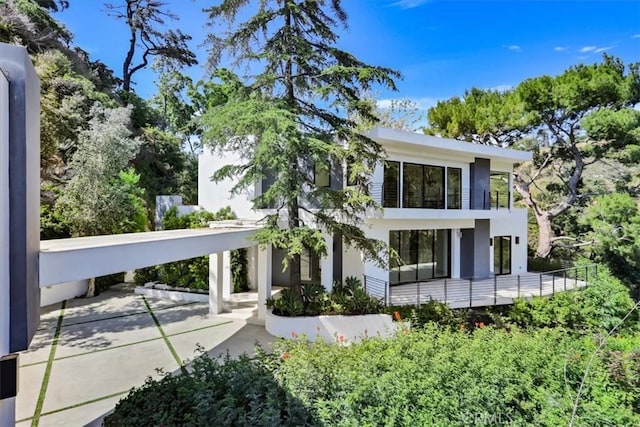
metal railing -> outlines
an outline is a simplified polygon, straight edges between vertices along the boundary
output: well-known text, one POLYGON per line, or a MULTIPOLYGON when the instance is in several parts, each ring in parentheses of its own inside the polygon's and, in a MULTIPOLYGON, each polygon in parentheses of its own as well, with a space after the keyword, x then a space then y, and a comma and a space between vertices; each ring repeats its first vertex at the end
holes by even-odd
POLYGON ((490 191, 483 191, 479 193, 474 193, 470 188, 464 188, 458 191, 454 190, 449 190, 446 195, 444 191, 424 191, 420 194, 415 194, 405 195, 403 191, 396 188, 385 188, 384 183, 372 183, 370 189, 371 197, 383 207, 388 208, 405 208, 410 209, 414 208, 429 209, 465 209, 484 210, 506 208, 510 208, 510 200, 511 196, 510 192, 490 191))
POLYGON ((463 278, 459 279, 439 279, 391 285, 386 281, 368 276, 364 276, 365 289, 372 295, 382 299, 388 305, 420 305, 433 300, 448 304, 452 308, 477 307, 512 304, 515 298, 527 298, 535 296, 552 296, 558 292, 579 289, 587 286, 590 279, 597 275, 597 265, 595 264, 538 273, 529 273, 520 275, 499 275, 486 279, 463 278))

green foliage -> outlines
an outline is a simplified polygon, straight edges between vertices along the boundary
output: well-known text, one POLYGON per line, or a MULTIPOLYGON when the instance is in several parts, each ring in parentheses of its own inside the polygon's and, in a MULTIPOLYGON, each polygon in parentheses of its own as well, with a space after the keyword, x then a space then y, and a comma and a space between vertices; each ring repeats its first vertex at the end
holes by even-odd
POLYGON ((247 251, 244 247, 230 252, 231 275, 233 288, 236 293, 249 291, 248 274, 248 266, 247 251))
MULTIPOLYGON (((174 262, 148 268, 136 270, 134 280, 137 284, 142 284, 157 281, 176 287, 200 290, 207 290, 209 286, 209 256, 203 256, 174 262)), ((165 213, 162 224, 165 230, 183 229, 208 227, 210 221, 234 219, 235 215, 229 207, 225 207, 214 213, 206 211, 198 211, 182 216, 178 215, 178 209, 174 206, 165 213)), ((236 250, 231 252, 232 283, 236 292, 248 289, 246 250, 242 253, 236 250)))
POLYGON ((375 314, 383 312, 383 305, 381 301, 367 293, 360 280, 354 277, 347 277, 344 284, 336 283, 331 293, 327 293, 325 288, 319 284, 302 284, 299 292, 291 288, 284 288, 277 297, 267 300, 267 307, 273 310, 273 314, 290 317, 326 315, 354 315, 375 314))
POLYGON ((135 73, 149 65, 149 59, 155 57, 163 61, 169 66, 178 68, 182 66, 189 66, 197 64, 196 56, 189 48, 187 44, 192 38, 178 29, 164 29, 167 20, 177 20, 178 16, 166 9, 167 1, 131 0, 127 0, 125 5, 106 3, 105 7, 109 15, 124 22, 127 26, 131 37, 123 63, 122 87, 124 92, 131 92, 132 78, 135 73))
POLYGON ((140 198, 142 190, 137 186, 138 179, 132 171, 126 171, 129 161, 137 150, 139 141, 130 137, 131 133, 128 127, 130 110, 126 108, 106 109, 100 106, 95 106, 92 111, 92 117, 89 129, 82 131, 79 137, 77 150, 74 154, 70 165, 73 171, 73 176, 58 201, 58 206, 64 218, 70 225, 73 236, 81 236, 143 231, 146 217, 143 224, 144 211, 140 198))
POLYGON ((111 275, 96 277, 95 280, 95 293, 96 295, 102 292, 110 287, 124 282, 125 273, 117 273, 111 275))
MULTIPOLYGON (((630 283, 640 283, 640 210, 637 200, 627 194, 612 194, 597 197, 586 209, 583 216, 579 219, 580 223, 590 228, 587 238, 592 241, 591 250, 594 259, 607 265, 616 276, 630 283)), ((635 286, 635 291, 640 290, 640 286, 635 286)))
MULTIPOLYGON (((559 292, 552 297, 534 297, 528 300, 524 299, 516 299, 507 313, 507 318, 516 324, 526 328, 560 327, 579 332, 607 331, 620 324, 622 319, 631 309, 634 305, 634 300, 630 297, 628 288, 616 278, 606 268, 599 268, 597 276, 589 278, 588 287, 578 291, 559 292)), ((637 328, 637 311, 620 329, 637 328)))
POLYGON ((164 374, 158 381, 148 378, 143 386, 131 390, 127 398, 118 403, 113 414, 107 416, 104 421, 104 426, 163 425, 223 426, 289 426, 318 425, 311 414, 299 401, 280 386, 274 377, 273 372, 278 363, 270 356, 262 353, 257 360, 251 360, 245 355, 236 360, 227 357, 222 360, 209 359, 206 355, 196 358, 193 362, 190 370, 179 375, 164 374))
MULTIPOLYGON (((282 340, 277 342, 272 355, 260 352, 254 361, 244 357, 237 361, 227 359, 224 364, 204 358, 195 360, 192 372, 147 381, 143 387, 132 390, 106 420, 106 425, 319 425, 343 426, 376 425, 411 426, 419 425, 456 426, 480 425, 553 426, 568 424, 575 397, 587 363, 598 343, 594 338, 568 335, 558 328, 525 332, 518 329, 507 331, 491 328, 478 329, 472 332, 440 328, 431 325, 421 329, 407 331, 389 339, 369 338, 358 344, 340 346, 332 343, 282 340)), ((596 354, 578 406, 577 425, 594 427, 604 425, 631 426, 640 424, 638 369, 640 334, 611 339, 601 352, 596 354)))
MULTIPOLYGON (((511 90, 500 92, 475 88, 465 93, 464 99, 456 98, 440 102, 428 112, 430 128, 427 133, 463 139, 480 143, 523 148, 534 152, 533 161, 520 165, 514 176, 514 184, 524 203, 535 216, 539 232, 536 255, 543 258, 549 257, 556 248, 571 248, 569 237, 580 238, 579 230, 573 229, 578 212, 566 215, 567 211, 579 209, 588 195, 601 192, 602 183, 586 180, 587 171, 601 165, 603 158, 625 158, 633 155, 632 150, 627 151, 625 146, 637 144, 640 133, 640 113, 632 109, 640 100, 640 63, 631 63, 627 67, 618 59, 604 54, 603 62, 590 65, 581 64, 569 68, 558 76, 543 76, 527 79, 511 90)), ((615 186, 627 187, 626 181, 631 181, 630 172, 621 174, 615 186)), ((625 169, 625 164, 619 165, 619 169, 625 169)))
POLYGON ((63 216, 54 203, 61 193, 60 188, 49 183, 41 183, 40 222, 40 239, 45 240, 71 237, 70 224, 65 221, 63 216))
POLYGON ((348 158, 356 171, 370 170, 384 157, 380 145, 358 132, 359 126, 354 117, 375 121, 374 105, 361 99, 361 94, 378 84, 395 90, 394 78, 400 75, 391 69, 369 65, 337 47, 338 37, 334 28, 347 25, 347 17, 338 0, 293 2, 280 0, 253 2, 246 0, 226 0, 205 9, 214 32, 206 37, 210 51, 209 64, 217 67, 227 52, 238 62, 257 72, 244 82, 225 69, 213 73, 220 81, 218 90, 207 89, 213 95, 203 119, 205 127, 202 141, 216 152, 233 152, 241 155, 237 163, 222 166, 213 176, 215 180, 234 179, 237 183, 232 192, 238 192, 251 188, 268 176, 274 177, 274 183, 253 201, 256 208, 273 207, 275 211, 267 216, 264 229, 257 233, 257 242, 285 250, 285 263, 290 264, 290 284, 296 288, 300 283, 300 253, 311 248, 320 256, 326 252, 326 244, 320 233, 312 230, 322 227, 329 235, 341 234, 346 242, 381 264, 385 263, 385 245, 367 238, 361 227, 364 210, 375 203, 368 193, 367 178, 362 179, 357 188, 339 189, 316 186, 311 170, 316 162, 324 162, 339 170, 348 158), (288 219, 284 228, 278 221, 280 213, 288 219), (302 216, 308 213, 311 219, 302 221, 302 216), (306 205, 320 209, 305 210, 306 205))

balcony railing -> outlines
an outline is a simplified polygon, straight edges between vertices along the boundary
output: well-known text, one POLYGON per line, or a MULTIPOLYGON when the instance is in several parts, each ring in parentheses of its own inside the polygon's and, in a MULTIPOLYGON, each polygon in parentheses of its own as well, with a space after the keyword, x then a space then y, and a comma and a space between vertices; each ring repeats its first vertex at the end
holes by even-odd
POLYGON ((420 194, 404 194, 395 188, 385 187, 383 183, 373 183, 371 187, 371 196, 385 208, 405 208, 410 209, 414 208, 425 209, 467 209, 484 210, 505 208, 509 208, 511 195, 509 191, 484 191, 480 193, 476 192, 469 188, 464 188, 458 191, 454 190, 449 190, 445 196, 444 192, 438 190, 434 191, 427 190, 420 194))
POLYGON ((589 280, 597 276, 599 267, 595 264, 539 273, 528 273, 517 275, 494 276, 493 278, 477 280, 473 279, 437 279, 399 285, 391 285, 386 281, 364 275, 364 286, 369 294, 378 298, 387 305, 419 305, 435 300, 448 304, 452 308, 465 308, 512 304, 515 298, 529 298, 535 296, 551 296, 558 292, 578 289, 588 286, 589 280))

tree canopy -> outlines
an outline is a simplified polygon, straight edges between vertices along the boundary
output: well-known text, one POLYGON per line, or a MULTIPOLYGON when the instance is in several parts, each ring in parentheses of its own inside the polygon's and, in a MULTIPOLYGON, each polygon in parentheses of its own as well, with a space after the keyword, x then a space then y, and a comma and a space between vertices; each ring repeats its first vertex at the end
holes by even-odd
POLYGON ((639 113, 631 108, 640 101, 640 75, 638 62, 625 67, 621 60, 605 55, 602 62, 590 65, 581 64, 571 67, 558 76, 544 76, 527 79, 512 90, 500 92, 475 88, 467 92, 463 98, 454 98, 439 103, 428 112, 430 133, 493 145, 527 148, 534 151, 534 162, 520 166, 514 177, 514 184, 525 205, 530 208, 535 216, 540 234, 536 251, 537 255, 547 258, 555 247, 567 241, 567 236, 555 236, 552 222, 591 194, 583 189, 583 177, 585 168, 637 142, 639 113))
POLYGON ((209 16, 209 24, 216 29, 207 39, 210 67, 218 66, 223 55, 230 55, 237 65, 246 65, 252 74, 245 83, 228 72, 217 72, 222 79, 222 103, 206 112, 204 141, 216 152, 234 151, 242 154, 241 163, 227 165, 215 172, 214 179, 238 178, 234 192, 253 187, 269 175, 274 183, 253 201, 256 207, 273 207, 274 211, 266 217, 266 227, 256 236, 259 243, 270 244, 285 251, 292 287, 300 284, 300 254, 308 248, 323 256, 327 250, 323 233, 342 236, 347 243, 361 250, 371 258, 384 262, 380 254, 385 245, 366 238, 359 224, 365 208, 374 202, 368 195, 367 178, 362 174, 356 188, 324 187, 315 182, 313 171, 317 165, 330 170, 342 171, 342 165, 349 159, 354 175, 371 169, 381 159, 382 150, 379 145, 357 131, 357 123, 349 117, 352 112, 375 121, 373 106, 361 98, 376 83, 395 90, 394 79, 400 74, 388 68, 368 65, 338 47, 338 37, 334 28, 347 25, 347 16, 338 0, 297 1, 281 0, 254 2, 247 0, 224 0, 218 5, 205 9, 209 16), (237 22, 239 16, 249 16, 245 21, 237 22))

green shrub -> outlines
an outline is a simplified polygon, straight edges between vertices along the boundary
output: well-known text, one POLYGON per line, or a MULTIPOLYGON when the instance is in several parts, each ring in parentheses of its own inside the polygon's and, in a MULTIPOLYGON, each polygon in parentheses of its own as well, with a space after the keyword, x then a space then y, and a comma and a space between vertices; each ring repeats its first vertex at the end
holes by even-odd
MULTIPOLYGON (((171 286, 199 290, 207 290, 209 286, 209 256, 203 256, 174 262, 148 268, 136 270, 134 281, 138 284, 144 284, 148 282, 159 281, 171 286)), ((167 211, 163 217, 163 228, 167 230, 208 227, 210 221, 233 219, 236 217, 228 206, 214 213, 206 211, 197 211, 186 215, 178 216, 178 208, 174 206, 167 211)), ((242 249, 231 252, 231 260, 232 282, 235 292, 248 291, 246 250, 242 249)))
POLYGON ((384 307, 381 301, 367 293, 359 279, 352 277, 347 277, 344 284, 340 283, 334 284, 333 290, 329 295, 323 286, 318 284, 301 284, 300 293, 288 288, 281 291, 278 297, 267 300, 267 307, 273 310, 274 314, 288 317, 326 315, 332 314, 337 315, 360 315, 381 313, 384 307))
MULTIPOLYGON (((530 300, 522 299, 516 299, 507 313, 507 319, 523 327, 535 328, 548 327, 561 327, 583 331, 608 330, 620 324, 622 319, 631 309, 634 305, 634 301, 630 297, 628 288, 616 278, 605 268, 599 268, 596 276, 590 277, 587 288, 575 291, 560 292, 550 297, 534 297, 530 300)), ((624 325, 622 329, 636 326, 638 317, 636 311, 624 325)))
MULTIPOLYGON (((310 343, 305 340, 278 340, 271 355, 260 352, 254 361, 244 357, 237 361, 227 359, 224 364, 205 358, 197 360, 189 373, 152 380, 129 394, 106 420, 106 425, 311 425, 344 426, 377 425, 400 426, 457 426, 480 425, 549 426, 568 425, 577 391, 583 379, 586 366, 599 343, 594 337, 571 335, 560 329, 526 331, 514 327, 510 332, 490 327, 469 332, 431 325, 407 331, 389 339, 372 338, 345 347, 321 341, 310 343)), ((638 366, 639 334, 611 339, 602 352, 596 353, 578 406, 576 426, 640 426, 638 366)))
POLYGON ((111 286, 122 283, 124 282, 125 272, 121 273, 116 273, 111 275, 96 277, 95 280, 95 289, 96 295, 106 290, 111 286))
POLYGON ((279 426, 318 425, 309 411, 296 399, 286 392, 273 377, 273 357, 263 354, 256 360, 251 360, 245 355, 236 360, 228 358, 220 361, 203 356, 196 359, 188 372, 177 375, 166 374, 157 380, 148 378, 143 386, 131 390, 127 397, 116 405, 114 413, 105 417, 104 426, 132 426, 155 425, 175 426, 179 425, 200 426, 279 426))

